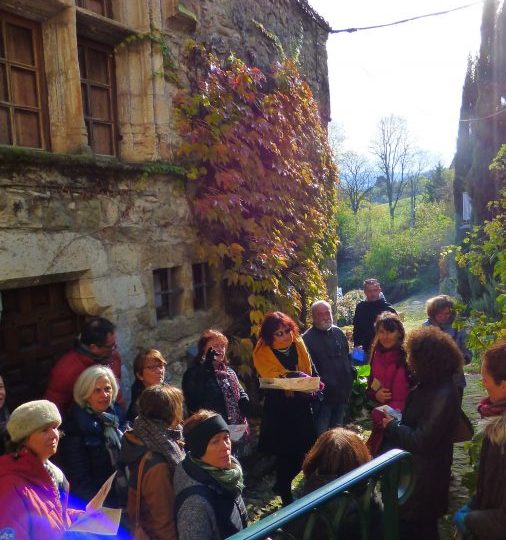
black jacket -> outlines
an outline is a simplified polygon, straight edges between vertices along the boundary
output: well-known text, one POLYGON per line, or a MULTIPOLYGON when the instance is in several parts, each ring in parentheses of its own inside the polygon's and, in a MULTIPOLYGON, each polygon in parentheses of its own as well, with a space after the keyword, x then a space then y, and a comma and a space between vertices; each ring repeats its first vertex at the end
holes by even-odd
POLYGON ((467 516, 465 522, 472 534, 474 540, 501 540, 505 538, 506 532, 506 413, 496 417, 488 418, 480 456, 477 490, 476 494, 469 504, 472 510, 467 516))
POLYGON ((408 394, 401 422, 393 421, 385 428, 385 449, 399 448, 412 453, 414 458, 416 483, 412 495, 400 509, 400 516, 407 520, 417 521, 439 517, 446 513, 448 505, 448 497, 453 451, 452 435, 459 416, 460 402, 457 388, 450 376, 432 385, 419 384, 408 394))
POLYGON ((365 300, 358 303, 356 307, 353 322, 353 340, 355 346, 362 346, 365 352, 369 352, 369 349, 374 337, 374 323, 378 315, 384 311, 388 311, 396 313, 395 309, 385 300, 381 298, 375 301, 369 301, 365 300))
MULTIPOLYGON (((69 481, 71 495, 79 499, 73 503, 73 507, 83 508, 96 493, 103 483, 114 471, 110 455, 107 449, 102 423, 94 416, 76 404, 73 404, 62 426, 64 435, 60 442, 59 455, 64 472, 69 481)), ((123 429, 122 414, 120 407, 116 404, 106 412, 116 414, 120 422, 120 429, 123 429)), ((118 501, 112 489, 106 501, 106 506, 117 507, 118 501)))
MULTIPOLYGON (((230 424, 223 394, 221 389, 216 379, 213 368, 204 364, 196 363, 186 371, 183 376, 182 383, 182 388, 186 405, 190 414, 194 413, 200 409, 208 409, 218 413, 230 424)), ((238 404, 241 414, 246 417, 249 412, 249 397, 240 384, 240 396, 238 404)), ((231 368, 227 368, 230 373, 233 377, 237 377, 231 368)))
POLYGON ((324 394, 324 402, 331 404, 342 404, 348 402, 352 389, 354 374, 349 354, 349 346, 345 335, 337 326, 333 326, 327 331, 320 330, 313 326, 302 335, 303 339, 321 379, 325 383, 324 394))

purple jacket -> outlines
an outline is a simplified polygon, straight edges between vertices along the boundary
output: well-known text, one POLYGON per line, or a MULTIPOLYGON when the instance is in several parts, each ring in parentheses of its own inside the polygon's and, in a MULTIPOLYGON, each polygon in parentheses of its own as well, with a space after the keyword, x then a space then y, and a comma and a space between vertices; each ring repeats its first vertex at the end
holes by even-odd
POLYGON ((406 398, 410 390, 405 362, 400 359, 402 353, 400 349, 396 348, 385 350, 379 344, 375 349, 371 361, 371 372, 368 383, 367 395, 372 399, 375 399, 375 391, 371 388, 372 380, 377 379, 383 387, 391 391, 392 395, 391 399, 387 404, 396 409, 403 411, 406 398))

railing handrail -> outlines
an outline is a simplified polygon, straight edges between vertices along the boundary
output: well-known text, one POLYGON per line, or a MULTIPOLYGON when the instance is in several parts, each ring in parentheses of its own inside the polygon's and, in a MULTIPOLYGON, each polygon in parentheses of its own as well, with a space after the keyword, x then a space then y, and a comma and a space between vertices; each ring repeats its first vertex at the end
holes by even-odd
POLYGON ((412 472, 412 457, 410 453, 397 449, 393 449, 363 465, 304 496, 283 508, 266 517, 228 538, 228 540, 263 540, 271 533, 293 520, 312 511, 329 500, 357 485, 362 484, 371 478, 379 477, 393 467, 400 467, 402 461, 408 465, 409 474, 405 479, 407 483, 397 490, 397 500, 402 503, 410 494, 414 484, 412 472))

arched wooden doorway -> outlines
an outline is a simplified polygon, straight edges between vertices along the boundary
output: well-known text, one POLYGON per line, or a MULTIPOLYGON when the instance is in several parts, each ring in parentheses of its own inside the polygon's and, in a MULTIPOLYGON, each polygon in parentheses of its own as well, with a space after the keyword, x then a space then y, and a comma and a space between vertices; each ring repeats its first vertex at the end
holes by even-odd
POLYGON ((5 290, 1 291, 3 308, 0 321, 0 370, 6 378, 8 404, 12 408, 23 402, 41 398, 44 392, 50 370, 55 361, 67 350, 71 348, 85 319, 71 310, 65 294, 65 283, 54 283, 45 285, 5 290))

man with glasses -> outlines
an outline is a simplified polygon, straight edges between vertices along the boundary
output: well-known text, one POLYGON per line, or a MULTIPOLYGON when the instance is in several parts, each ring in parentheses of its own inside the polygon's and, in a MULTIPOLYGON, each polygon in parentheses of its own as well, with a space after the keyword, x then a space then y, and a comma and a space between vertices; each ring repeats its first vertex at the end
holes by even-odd
MULTIPOLYGON (((90 366, 98 364, 111 368, 119 384, 121 373, 121 359, 116 349, 117 343, 116 326, 105 318, 96 317, 86 323, 73 349, 64 354, 55 364, 50 372, 48 384, 44 397, 56 404, 62 415, 66 413, 73 401, 73 390, 74 384, 81 373, 90 366)), ((117 399, 117 403, 123 404, 120 391, 117 399)))
POLYGON ((350 360, 348 343, 345 334, 333 322, 330 303, 321 300, 314 303, 311 307, 313 326, 304 333, 302 337, 321 379, 325 385, 323 392, 323 400, 315 403, 313 407, 315 418, 315 425, 318 436, 327 430, 343 424, 347 405, 349 401, 355 374, 350 360))

